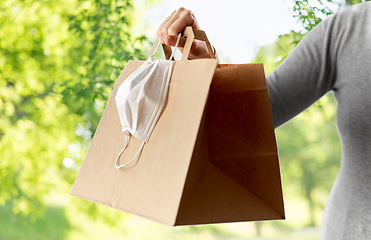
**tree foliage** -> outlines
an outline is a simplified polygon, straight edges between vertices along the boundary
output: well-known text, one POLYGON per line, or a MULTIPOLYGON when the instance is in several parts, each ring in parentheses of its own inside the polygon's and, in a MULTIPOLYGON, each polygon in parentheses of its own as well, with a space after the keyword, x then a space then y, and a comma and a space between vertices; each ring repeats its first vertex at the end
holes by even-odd
POLYGON ((318 0, 314 1, 306 0, 299 1, 295 0, 293 3, 293 17, 298 19, 297 20, 301 23, 303 28, 300 32, 307 33, 317 25, 325 18, 333 14, 335 11, 340 9, 341 4, 335 4, 333 0, 326 0, 328 1, 318 0))
POLYGON ((43 211, 43 200, 53 189, 72 184, 103 110, 114 83, 125 64, 130 59, 143 58, 142 43, 146 38, 142 36, 133 36, 131 26, 135 10, 130 0, 46 0, 42 1, 32 0, 3 0, 0 5, 0 204, 11 203, 15 213, 21 213, 35 217, 43 211))
MULTIPOLYGON (((132 27, 136 11, 131 0, 1 0, 0 5, 0 205, 10 204, 14 213, 19 213, 34 218, 43 213, 45 196, 57 189, 67 195, 89 145, 115 81, 129 59, 144 59, 143 48, 146 41, 146 36, 134 36, 132 27)), ((339 155, 339 143, 334 129, 335 103, 327 96, 319 105, 277 131, 279 141, 284 185, 284 189, 295 189, 301 196, 308 199, 308 207, 323 209, 324 201, 316 197, 329 190, 337 171, 339 155)), ((265 63, 266 71, 270 72, 282 62, 304 35, 326 17, 339 9, 339 4, 330 0, 313 0, 293 1, 292 5, 293 15, 303 26, 302 30, 281 35, 275 45, 263 47, 257 55, 256 61, 265 63)), ((105 208, 103 211, 99 205, 85 201, 79 208, 94 216, 99 216, 105 221, 114 224, 123 215, 105 208), (102 215, 101 211, 110 212, 102 215)), ((346 5, 359 4, 362 0, 346 0, 346 5)))

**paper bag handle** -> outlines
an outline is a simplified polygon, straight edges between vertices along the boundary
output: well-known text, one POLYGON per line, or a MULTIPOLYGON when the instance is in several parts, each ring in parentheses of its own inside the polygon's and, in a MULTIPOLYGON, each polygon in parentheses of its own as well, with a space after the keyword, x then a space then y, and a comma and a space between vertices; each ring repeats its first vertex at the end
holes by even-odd
POLYGON ((184 29, 182 36, 187 38, 186 41, 183 51, 183 54, 181 60, 187 60, 189 55, 190 50, 194 39, 201 40, 205 42, 206 44, 211 58, 215 58, 215 56, 212 48, 207 37, 205 32, 201 30, 194 29, 190 26, 189 26, 184 29))
MULTIPOLYGON (((165 44, 162 44, 162 46, 165 56, 165 57, 168 61, 172 53, 171 47, 165 44)), ((154 54, 154 52, 155 52, 159 41, 157 37, 151 49, 150 55, 154 54)))

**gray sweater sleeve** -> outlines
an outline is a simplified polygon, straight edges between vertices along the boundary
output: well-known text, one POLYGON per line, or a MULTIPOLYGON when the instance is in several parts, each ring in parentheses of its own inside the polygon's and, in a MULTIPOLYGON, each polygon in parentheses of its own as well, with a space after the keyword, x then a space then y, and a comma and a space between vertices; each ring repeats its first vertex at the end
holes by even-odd
POLYGON ((267 78, 267 83, 273 118, 274 127, 278 127, 304 110, 333 88, 336 77, 336 64, 337 40, 332 38, 336 35, 338 31, 336 21, 337 15, 335 14, 322 22, 306 35, 304 38, 292 52, 267 78))

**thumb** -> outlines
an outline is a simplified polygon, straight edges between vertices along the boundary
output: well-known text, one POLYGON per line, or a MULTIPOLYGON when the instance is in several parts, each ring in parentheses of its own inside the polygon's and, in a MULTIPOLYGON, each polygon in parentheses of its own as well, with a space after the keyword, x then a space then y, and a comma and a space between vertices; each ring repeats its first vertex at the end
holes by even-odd
MULTIPOLYGON (((165 38, 165 44, 171 46, 175 46, 176 42, 177 42, 178 36, 174 35, 170 35, 165 38)), ((181 37, 178 44, 178 47, 182 49, 184 47, 186 40, 186 38, 185 37, 181 37)))
MULTIPOLYGON (((197 40, 193 40, 190 51, 190 55, 189 57, 193 59, 194 58, 208 58, 209 56, 208 50, 205 42, 203 41, 197 40)), ((165 44, 171 46, 175 46, 176 42, 177 42, 178 36, 176 35, 170 35, 165 38, 165 44)), ((178 47, 181 52, 183 52, 183 49, 186 42, 187 37, 181 37, 178 44, 178 47)))

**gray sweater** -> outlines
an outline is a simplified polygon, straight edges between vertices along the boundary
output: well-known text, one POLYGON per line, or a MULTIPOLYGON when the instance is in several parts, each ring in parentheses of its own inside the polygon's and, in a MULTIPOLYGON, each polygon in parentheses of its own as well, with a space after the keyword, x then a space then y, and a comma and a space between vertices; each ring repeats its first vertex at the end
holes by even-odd
POLYGON ((334 91, 337 102, 337 126, 342 146, 342 156, 340 170, 329 197, 326 206, 321 229, 321 240, 352 240, 371 239, 371 2, 352 6, 340 11, 322 22, 307 35, 281 65, 267 77, 268 90, 272 108, 274 126, 279 126, 304 110, 329 91, 334 91))

